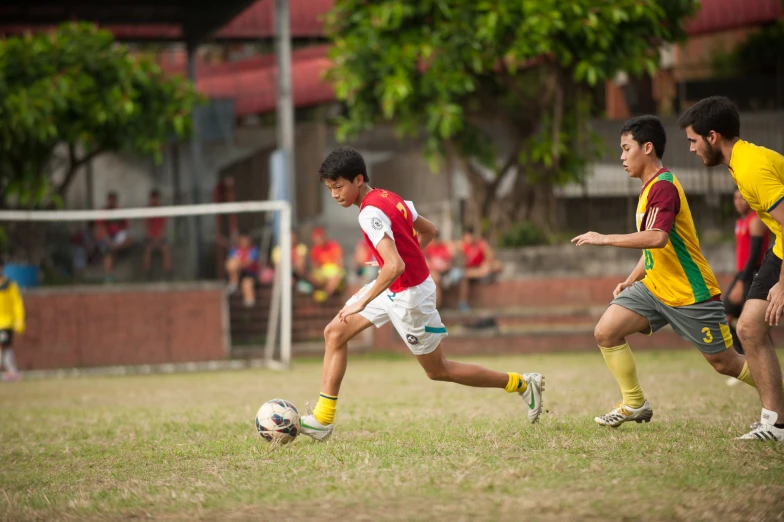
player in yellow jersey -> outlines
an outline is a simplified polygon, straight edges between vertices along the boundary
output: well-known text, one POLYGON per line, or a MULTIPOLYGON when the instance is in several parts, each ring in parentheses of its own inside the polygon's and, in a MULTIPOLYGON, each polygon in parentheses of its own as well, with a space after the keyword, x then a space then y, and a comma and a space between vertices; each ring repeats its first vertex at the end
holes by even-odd
POLYGON ((784 274, 782 270, 782 226, 784 219, 784 157, 776 152, 740 139, 740 118, 737 108, 728 98, 716 96, 702 100, 687 110, 677 122, 686 132, 691 151, 709 167, 721 164, 727 166, 742 196, 775 236, 775 246, 765 254, 760 268, 751 285, 737 328, 754 379, 757 385, 762 404, 761 419, 750 432, 738 438, 784 441, 784 396, 781 367, 769 334, 770 327, 779 324, 784 306, 784 274))
POLYGON ((2 352, 0 363, 5 369, 1 380, 8 381, 19 381, 20 375, 16 366, 14 354, 12 346, 14 333, 20 334, 24 332, 25 326, 25 316, 23 302, 18 287, 15 282, 7 278, 3 273, 4 262, 0 258, 0 348, 2 352))
POLYGON ((696 346, 717 372, 734 377, 753 386, 745 358, 734 350, 716 278, 701 252, 688 202, 679 181, 661 164, 666 142, 666 132, 656 116, 640 116, 627 121, 620 130, 621 160, 630 177, 640 179, 642 186, 636 217, 637 233, 618 235, 604 235, 594 232, 588 232, 572 239, 578 245, 597 245, 641 249, 643 254, 635 268, 624 282, 618 284, 613 293, 614 299, 595 327, 595 339, 611 372, 619 384, 624 399, 607 413, 594 419, 599 425, 616 427, 625 422, 649 422, 654 412, 644 395, 638 380, 635 361, 626 338, 637 332, 651 334, 667 324, 683 338, 696 346))

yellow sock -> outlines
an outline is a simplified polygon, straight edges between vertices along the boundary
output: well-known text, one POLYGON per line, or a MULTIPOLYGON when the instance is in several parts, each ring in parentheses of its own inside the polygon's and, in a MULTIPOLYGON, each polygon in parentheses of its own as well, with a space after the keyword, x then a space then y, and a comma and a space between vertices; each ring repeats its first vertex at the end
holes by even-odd
POLYGON ((628 343, 619 346, 607 348, 603 347, 599 347, 608 367, 618 383, 621 389, 624 404, 632 408, 640 408, 644 403, 645 399, 638 380, 635 361, 628 343))
POLYGON ((751 386, 756 388, 756 385, 752 376, 749 369, 748 363, 744 361, 744 366, 740 373, 737 377, 737 379, 751 386))
MULTIPOLYGON (((740 374, 736 378, 741 381, 755 388, 757 387, 754 381, 753 377, 750 372, 747 362, 744 362, 744 366, 740 374)), ((784 387, 784 379, 782 383, 784 387)))
POLYGON ((329 395, 321 392, 317 405, 313 412, 314 416, 319 423, 325 426, 330 425, 334 422, 334 418, 336 413, 336 404, 338 397, 329 395))
POLYGON ((527 384, 523 378, 523 376, 517 373, 512 372, 508 372, 509 380, 504 390, 510 393, 516 392, 519 393, 525 392, 527 388, 527 384))

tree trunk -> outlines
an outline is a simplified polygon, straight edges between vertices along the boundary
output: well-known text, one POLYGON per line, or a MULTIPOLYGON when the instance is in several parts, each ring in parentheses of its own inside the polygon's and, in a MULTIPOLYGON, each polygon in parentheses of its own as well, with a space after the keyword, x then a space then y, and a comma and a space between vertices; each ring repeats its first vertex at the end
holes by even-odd
POLYGON ((64 198, 66 193, 76 174, 80 168, 88 163, 103 151, 99 150, 94 151, 87 154, 81 158, 77 158, 77 153, 73 144, 69 144, 69 159, 65 177, 56 190, 56 192, 59 196, 64 198))

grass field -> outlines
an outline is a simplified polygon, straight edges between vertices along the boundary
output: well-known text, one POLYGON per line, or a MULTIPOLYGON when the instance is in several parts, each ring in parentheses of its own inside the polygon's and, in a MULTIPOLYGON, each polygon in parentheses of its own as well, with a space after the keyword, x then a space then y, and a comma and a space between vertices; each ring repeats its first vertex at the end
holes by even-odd
POLYGON ((299 360, 289 374, 258 370, 218 373, 28 381, 0 386, 0 520, 152 518, 170 520, 450 520, 723 520, 780 520, 784 515, 784 444, 734 441, 760 415, 757 393, 744 385, 728 388, 695 351, 636 354, 642 385, 656 412, 652 423, 611 429, 595 427, 591 417, 610 408, 620 395, 599 353, 474 359, 499 370, 540 371, 547 375, 546 412, 537 426, 527 423, 523 401, 498 390, 477 390, 428 381, 413 359, 392 357, 355 358, 351 361, 339 404, 336 433, 326 445, 303 438, 271 451, 254 430, 254 414, 263 401, 280 396, 300 406, 318 396, 320 362, 299 360))

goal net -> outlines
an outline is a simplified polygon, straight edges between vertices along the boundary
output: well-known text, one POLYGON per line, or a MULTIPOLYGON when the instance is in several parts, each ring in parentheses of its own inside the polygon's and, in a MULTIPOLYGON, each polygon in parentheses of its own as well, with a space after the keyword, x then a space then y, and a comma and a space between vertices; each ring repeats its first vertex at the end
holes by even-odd
POLYGON ((0 211, 0 246, 5 262, 4 273, 20 285, 27 315, 27 331, 18 337, 20 366, 24 370, 106 366, 163 365, 241 365, 236 359, 252 360, 280 370, 289 366, 292 350, 292 256, 279 254, 292 249, 290 204, 284 200, 92 210, 0 211))

